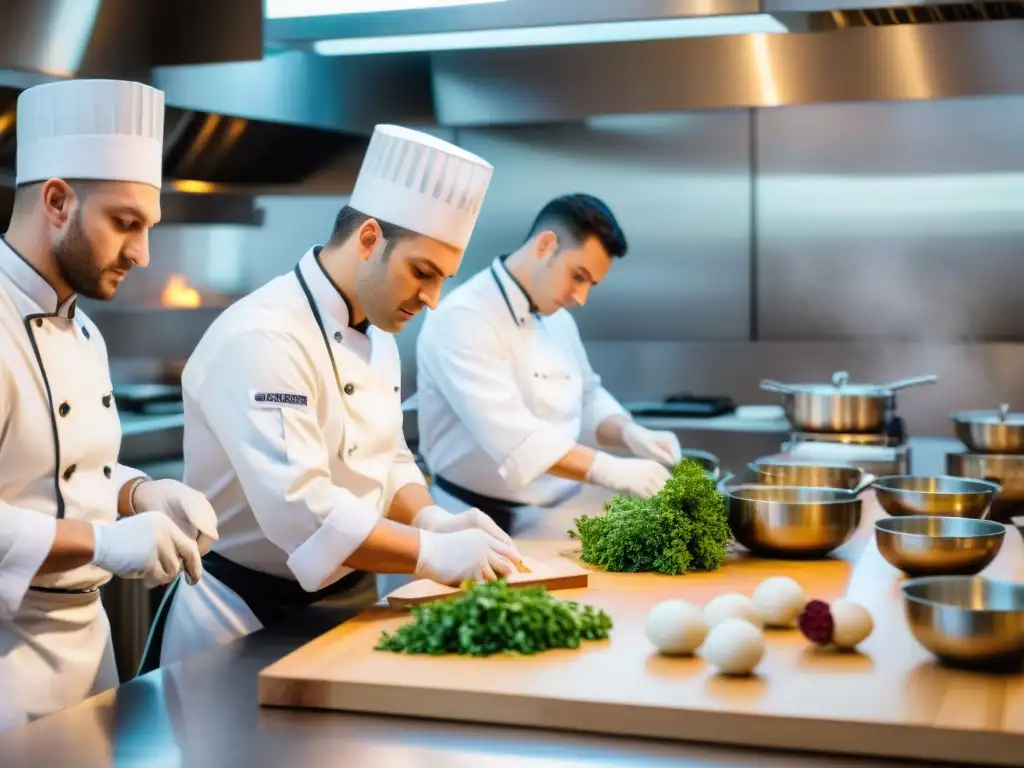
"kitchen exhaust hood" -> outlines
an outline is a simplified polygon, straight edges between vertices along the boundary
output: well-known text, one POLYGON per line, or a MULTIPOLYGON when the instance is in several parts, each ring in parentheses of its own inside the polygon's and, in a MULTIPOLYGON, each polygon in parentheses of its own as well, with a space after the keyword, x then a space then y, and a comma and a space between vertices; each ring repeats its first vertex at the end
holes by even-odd
MULTIPOLYGON (((191 222, 209 210, 219 222, 233 203, 214 204, 216 195, 297 189, 334 191, 353 165, 357 169, 375 121, 434 124, 429 61, 425 56, 370 57, 357 61, 321 57, 305 51, 267 47, 264 37, 264 0, 4 0, 0 5, 0 184, 13 184, 16 149, 16 101, 21 89, 67 77, 110 77, 140 80, 162 89, 166 95, 164 174, 168 196, 204 194, 205 200, 165 202, 165 219, 181 214, 191 222)), ((236 208, 227 219, 252 219, 253 215, 236 208)), ((0 218, 4 218, 4 204, 0 198, 0 218)))

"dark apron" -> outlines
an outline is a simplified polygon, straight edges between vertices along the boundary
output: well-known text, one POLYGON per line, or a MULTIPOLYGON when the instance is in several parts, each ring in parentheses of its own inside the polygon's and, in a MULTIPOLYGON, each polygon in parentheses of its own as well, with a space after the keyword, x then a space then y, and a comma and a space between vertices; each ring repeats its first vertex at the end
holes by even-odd
POLYGON ((435 475, 432 482, 439 488, 455 498, 470 506, 479 509, 490 517, 505 533, 512 535, 512 529, 514 524, 516 511, 524 506, 518 503, 486 496, 469 490, 450 482, 442 477, 435 475))
MULTIPOLYGON (((279 623, 294 611, 307 607, 326 598, 351 592, 367 577, 373 578, 372 574, 361 571, 354 571, 336 582, 316 592, 307 592, 295 581, 274 576, 241 566, 211 550, 202 560, 204 572, 213 576, 237 594, 265 628, 279 623)), ((137 675, 142 675, 159 667, 164 635, 171 602, 184 577, 180 575, 168 587, 158 610, 137 675)))

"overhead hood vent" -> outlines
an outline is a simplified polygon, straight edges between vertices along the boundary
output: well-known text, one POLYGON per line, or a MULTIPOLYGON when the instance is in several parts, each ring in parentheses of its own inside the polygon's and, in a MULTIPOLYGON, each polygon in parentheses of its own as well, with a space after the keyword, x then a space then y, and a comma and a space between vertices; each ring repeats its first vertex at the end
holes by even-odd
POLYGON ((0 4, 0 183, 13 184, 15 167, 16 99, 21 90, 36 84, 71 77, 108 77, 148 82, 166 93, 164 177, 168 188, 186 192, 257 192, 262 189, 290 191, 311 182, 318 189, 318 179, 345 178, 352 157, 361 158, 374 123, 434 124, 429 58, 422 56, 365 57, 360 62, 322 57, 302 51, 265 48, 263 21, 264 0, 3 0, 0 4))
POLYGON ((837 10, 811 14, 810 29, 829 29, 855 27, 877 27, 916 24, 934 24, 1002 20, 1024 19, 1024 2, 974 2, 908 6, 897 6, 881 8, 867 8, 859 10, 837 10))

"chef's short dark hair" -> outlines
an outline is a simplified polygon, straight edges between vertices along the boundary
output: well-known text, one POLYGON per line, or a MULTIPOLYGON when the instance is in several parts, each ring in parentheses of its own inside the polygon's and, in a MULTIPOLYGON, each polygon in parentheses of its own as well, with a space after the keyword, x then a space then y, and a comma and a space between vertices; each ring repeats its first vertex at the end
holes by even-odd
POLYGON ((347 241, 368 220, 373 219, 377 221, 381 229, 383 236, 387 242, 382 258, 386 260, 389 256, 395 244, 404 239, 415 237, 417 233, 402 227, 394 225, 379 218, 367 215, 350 206, 346 205, 338 212, 328 245, 337 246, 347 241))
POLYGON ((602 200, 590 195, 577 193, 562 196, 552 200, 543 207, 535 219, 526 240, 545 230, 553 230, 563 236, 567 236, 573 240, 575 245, 580 245, 591 236, 596 237, 612 258, 624 257, 628 248, 625 235, 610 208, 602 200))

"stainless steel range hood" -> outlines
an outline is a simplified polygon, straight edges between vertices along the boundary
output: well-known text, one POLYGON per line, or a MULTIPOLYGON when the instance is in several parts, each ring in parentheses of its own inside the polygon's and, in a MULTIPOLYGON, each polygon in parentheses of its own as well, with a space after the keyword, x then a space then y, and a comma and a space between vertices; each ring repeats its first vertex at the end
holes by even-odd
POLYGON ((896 7, 882 0, 855 0, 856 9, 840 8, 842 0, 630 0, 505 0, 463 7, 308 18, 267 19, 267 36, 278 42, 348 59, 373 51, 430 51, 437 118, 444 125, 463 126, 572 121, 608 114, 777 106, 818 102, 954 98, 1024 92, 1024 6, 1020 3, 908 2, 896 7))
MULTIPOLYGON (((429 60, 423 56, 398 56, 350 61, 286 49, 265 49, 262 0, 5 0, 0 5, 0 183, 12 183, 15 157, 15 101, 21 90, 34 84, 70 77, 115 77, 149 82, 167 93, 165 171, 169 193, 205 193, 204 202, 172 201, 169 212, 194 221, 210 210, 222 222, 226 207, 211 204, 215 193, 294 187, 315 178, 326 166, 346 168, 360 159, 374 122, 433 123, 429 60)), ((228 219, 241 218, 242 223, 257 223, 251 210, 239 207, 228 219)))

